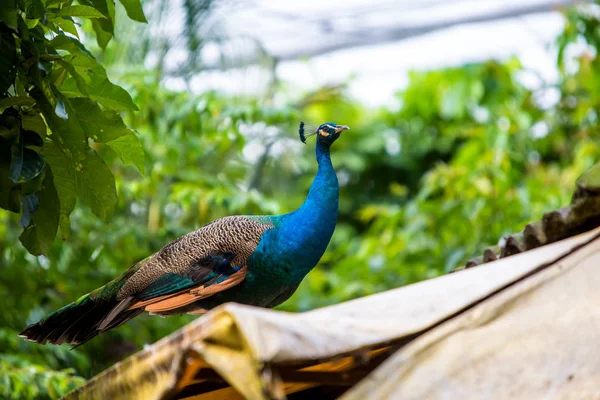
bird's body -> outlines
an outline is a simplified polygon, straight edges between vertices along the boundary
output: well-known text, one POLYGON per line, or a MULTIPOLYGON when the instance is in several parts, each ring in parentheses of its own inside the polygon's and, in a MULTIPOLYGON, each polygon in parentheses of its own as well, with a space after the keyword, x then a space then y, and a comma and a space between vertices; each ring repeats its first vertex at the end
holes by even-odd
POLYGON ((221 218, 168 244, 153 255, 131 267, 116 279, 47 316, 21 333, 27 339, 39 342, 82 344, 102 332, 120 325, 144 311, 164 315, 179 313, 201 314, 225 302, 235 302, 263 307, 275 307, 289 298, 309 271, 314 268, 324 253, 335 228, 338 211, 339 188, 337 178, 330 159, 329 147, 346 127, 330 123, 319 126, 316 152, 319 168, 304 204, 297 210, 288 214, 272 216, 236 216, 221 218))

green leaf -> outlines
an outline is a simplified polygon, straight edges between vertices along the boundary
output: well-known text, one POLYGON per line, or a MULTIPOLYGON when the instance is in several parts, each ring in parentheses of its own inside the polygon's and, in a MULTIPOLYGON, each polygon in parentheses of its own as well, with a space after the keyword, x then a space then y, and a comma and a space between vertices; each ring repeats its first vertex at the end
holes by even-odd
POLYGON ((30 106, 36 103, 33 98, 26 96, 15 96, 13 97, 7 97, 0 100, 0 112, 4 111, 7 108, 13 106, 30 106))
POLYGON ((27 18, 32 19, 36 19, 40 20, 44 19, 46 11, 44 5, 41 0, 28 0, 26 4, 26 12, 27 18))
POLYGON ((73 66, 77 71, 81 73, 86 72, 93 72, 94 74, 106 77, 106 72, 102 66, 89 54, 76 53, 69 56, 63 57, 63 61, 67 62, 73 66))
POLYGON ((34 150, 40 150, 43 145, 43 139, 36 133, 31 131, 23 130, 22 132, 21 139, 25 148, 28 148, 34 150))
POLYGON ((2 0, 2 7, 0 7, 0 21, 4 22, 9 27, 15 30, 17 29, 17 9, 15 0, 2 0))
POLYGON ((67 3, 73 1, 71 0, 46 0, 46 3, 47 7, 56 6, 67 3))
POLYGON ((21 218, 19 222, 21 226, 26 227, 30 225, 33 215, 39 206, 39 201, 36 193, 31 193, 22 197, 22 208, 21 206, 22 213, 21 218))
POLYGON ((38 24, 39 23, 39 19, 35 18, 37 19, 25 19, 25 23, 28 29, 31 29, 35 28, 38 24))
POLYGON ((51 21, 53 22, 60 27, 63 31, 71 34, 80 39, 75 25, 72 20, 65 18, 58 18, 51 21))
POLYGON ((117 202, 117 198, 114 177, 112 173, 106 164, 96 152, 90 149, 86 153, 86 157, 76 166, 75 173, 75 180, 76 190, 83 203, 90 207, 93 213, 101 219, 106 221, 113 213, 117 202))
POLYGON ((36 151, 23 147, 21 143, 16 143, 11 147, 12 153, 10 175, 11 180, 16 183, 23 183, 32 180, 40 174, 44 168, 45 164, 44 159, 36 151))
POLYGON ((113 34, 109 31, 105 30, 103 26, 99 22, 98 20, 92 20, 92 27, 96 34, 96 39, 98 44, 100 48, 105 49, 112 38, 113 34))
POLYGON ((9 177, 10 173, 11 155, 10 147, 7 141, 0 137, 0 208, 2 208, 16 213, 20 213, 21 193, 20 186, 11 181, 9 177))
POLYGON ((48 78, 48 82, 58 88, 61 86, 68 75, 68 73, 65 69, 58 66, 54 68, 51 74, 48 78))
POLYGON ((105 19, 97 20, 97 23, 101 26, 103 30, 114 36, 114 29, 115 13, 114 0, 78 0, 83 4, 89 5, 95 8, 102 13, 105 17, 105 19))
POLYGON ((29 181, 22 184, 21 185, 21 193, 23 196, 31 194, 40 190, 42 186, 43 179, 45 178, 45 173, 41 173, 35 178, 29 181))
POLYGON ((108 110, 101 110, 97 103, 91 100, 84 98, 75 98, 72 102, 74 109, 81 124, 86 127, 86 131, 87 135, 97 142, 105 143, 113 149, 125 164, 130 164, 136 166, 141 173, 144 174, 145 160, 143 148, 141 143, 136 135, 129 129, 125 125, 120 115, 116 112, 108 110))
POLYGON ((124 163, 134 165, 143 175, 145 166, 145 158, 142 145, 137 136, 129 129, 125 125, 120 115, 116 112, 108 110, 101 110, 97 103, 91 100, 84 98, 75 98, 72 103, 74 109, 81 124, 86 127, 86 131, 87 135, 97 142, 105 143, 114 150, 124 163))
MULTIPOLYGON (((20 204, 21 194, 20 185, 6 185, 5 186, 3 176, 0 179, 0 208, 16 213, 20 213, 20 204)), ((0 174, 3 174, 3 171, 0 171, 0 174)), ((7 181, 11 182, 10 181, 7 177, 7 181)))
POLYGON ((145 174, 145 155, 142 144, 136 134, 131 132, 125 135, 105 143, 114 150, 123 162, 123 163, 133 165, 139 170, 141 174, 145 174))
POLYGON ((4 137, 9 143, 17 142, 20 134, 20 126, 18 116, 18 112, 11 107, 3 112, 0 116, 0 137, 4 137))
POLYGON ((38 90, 32 90, 31 92, 52 132, 52 140, 58 143, 65 152, 66 156, 75 162, 83 158, 84 149, 88 147, 85 134, 76 117, 68 101, 60 92, 44 81, 40 81, 40 86, 42 86, 44 93, 38 90), (56 109, 60 110, 64 109, 65 113, 62 116, 57 115, 56 109), (48 97, 57 105, 53 106, 48 97), (60 101, 61 106, 58 105, 60 101), (68 118, 61 118, 65 116, 68 118))
POLYGON ((140 0, 119 0, 124 7, 126 11, 128 16, 133 20, 141 22, 147 23, 147 20, 144 14, 142 6, 140 0))
POLYGON ((32 222, 23 232, 20 236, 19 239, 24 246, 30 253, 35 255, 48 254, 57 232, 59 221, 59 199, 54 185, 51 171, 47 169, 42 188, 37 194, 39 201, 39 206, 33 215, 32 222))
POLYGON ((40 115, 34 111, 30 111, 21 115, 22 129, 28 131, 32 131, 38 134, 42 138, 46 137, 47 132, 47 128, 45 123, 40 115))
MULTIPOLYGON (((101 78, 106 78, 106 72, 102 66, 92 57, 82 53, 76 53, 72 55, 63 57, 63 59, 56 62, 63 68, 57 68, 52 72, 61 71, 68 72, 71 77, 75 80, 75 86, 77 87, 77 91, 83 94, 87 97, 89 95, 87 87, 93 84, 92 76, 97 76, 96 81, 103 79, 101 78)), ((66 77, 59 82, 55 82, 55 86, 67 95, 73 97, 73 93, 74 89, 70 89, 73 82, 69 82, 66 86, 63 86, 66 77)))
POLYGON ((60 17, 74 17, 97 18, 105 18, 105 16, 99 11, 93 7, 84 5, 75 5, 73 6, 67 6, 59 10, 59 11, 56 15, 60 17))
POLYGON ((82 54, 90 58, 95 60, 91 53, 77 40, 71 37, 67 36, 63 34, 59 34, 49 42, 54 49, 65 50, 72 54, 82 54))
POLYGON ((57 191, 60 202, 60 215, 59 220, 62 239, 68 238, 70 231, 70 215, 74 208, 76 203, 76 194, 75 181, 71 172, 73 168, 69 160, 61 149, 53 142, 45 141, 43 148, 43 155, 52 172, 55 187, 57 191))
POLYGON ((108 17, 113 24, 115 20, 115 0, 93 0, 91 1, 95 4, 99 1, 104 1, 106 4, 108 17))
POLYGON ((86 127, 86 132, 88 136, 97 142, 105 143, 127 134, 132 133, 125 125, 121 117, 117 112, 109 110, 101 110, 100 106, 95 101, 85 98, 72 98, 73 108, 81 124, 86 127))
MULTIPOLYGON (((77 87, 82 94, 88 95, 87 88, 87 83, 85 78, 81 75, 78 72, 74 66, 67 62, 59 59, 56 63, 61 66, 67 71, 68 71, 71 77, 75 80, 77 87)), ((91 80, 85 73, 84 75, 91 81, 91 80)))
POLYGON ((41 173, 45 165, 45 161, 40 154, 33 150, 28 148, 23 148, 23 167, 19 178, 19 182, 26 182, 31 180, 37 176, 41 173))
POLYGON ((19 179, 23 166, 24 161, 23 156, 23 147, 22 143, 19 139, 17 142, 12 144, 11 149, 11 158, 10 171, 9 178, 15 183, 19 183, 19 179))
MULTIPOLYGON (((92 82, 88 87, 88 97, 108 108, 114 110, 128 110, 137 111, 138 109, 128 92, 120 86, 114 84, 106 77, 94 74, 90 75, 92 82)), ((79 89, 76 82, 72 79, 67 79, 61 88, 61 92, 70 97, 82 97, 83 93, 79 89)))
POLYGON ((17 56, 15 40, 11 32, 5 28, 0 27, 0 97, 4 97, 9 87, 14 84, 16 76, 18 63, 18 56, 17 56))

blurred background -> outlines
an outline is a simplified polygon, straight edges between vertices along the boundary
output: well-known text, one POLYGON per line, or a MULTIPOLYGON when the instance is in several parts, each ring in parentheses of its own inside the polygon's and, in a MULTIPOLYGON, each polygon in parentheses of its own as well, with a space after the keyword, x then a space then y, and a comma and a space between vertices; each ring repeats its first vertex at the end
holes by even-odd
POLYGON ((375 293, 444 274, 546 212, 569 203, 576 178, 598 159, 600 94, 600 5, 586 2, 537 0, 420 0, 354 0, 286 2, 270 0, 143 0, 148 24, 132 23, 119 3, 116 7, 115 39, 101 52, 89 22, 77 26, 84 44, 108 70, 108 75, 131 94, 140 111, 123 114, 127 125, 138 132, 146 152, 146 172, 143 177, 133 166, 124 166, 109 148, 97 149, 114 171, 119 198, 116 214, 105 224, 79 204, 72 215, 71 236, 64 242, 58 236, 48 256, 33 257, 19 243, 18 217, 0 209, 0 375, 15 398, 57 397, 114 363, 193 320, 191 316, 161 318, 144 315, 76 349, 28 344, 16 336, 27 324, 116 277, 123 270, 179 236, 220 217, 235 214, 266 214, 291 212, 301 204, 316 171, 313 140, 304 145, 296 137, 299 121, 315 124, 331 121, 353 128, 335 144, 332 157, 341 185, 340 218, 326 255, 281 310, 303 311, 375 293))

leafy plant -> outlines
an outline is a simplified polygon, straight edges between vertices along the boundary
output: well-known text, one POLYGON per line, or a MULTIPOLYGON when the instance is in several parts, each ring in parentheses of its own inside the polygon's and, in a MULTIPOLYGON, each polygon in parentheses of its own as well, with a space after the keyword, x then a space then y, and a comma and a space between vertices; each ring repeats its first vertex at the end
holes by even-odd
MULTIPOLYGON (((18 240, 34 255, 47 254, 59 228, 63 238, 69 237, 70 217, 78 198, 100 219, 107 220, 113 214, 117 200, 114 175, 96 150, 104 146, 111 148, 124 163, 134 165, 143 173, 145 168, 143 149, 137 135, 125 126, 118 112, 137 110, 129 94, 121 87, 111 82, 104 68, 79 40, 78 19, 90 20, 100 47, 105 48, 114 34, 115 10, 114 0, 81 0, 75 5, 72 0, 6 0, 0 8, 0 208, 19 214, 23 231, 18 240)), ((146 23, 140 0, 120 0, 131 19, 146 23)))

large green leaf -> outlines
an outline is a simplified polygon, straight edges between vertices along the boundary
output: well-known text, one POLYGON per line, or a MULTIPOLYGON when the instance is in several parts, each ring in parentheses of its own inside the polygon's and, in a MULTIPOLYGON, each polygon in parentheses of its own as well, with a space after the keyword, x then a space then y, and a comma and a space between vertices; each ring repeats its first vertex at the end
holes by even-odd
POLYGON ((136 134, 132 132, 105 143, 113 149, 125 164, 134 165, 143 175, 145 171, 145 155, 142 144, 136 134))
POLYGON ((17 28, 17 15, 16 0, 3 0, 0 9, 0 21, 5 23, 9 27, 16 30, 17 28))
POLYGON ((125 125, 121 117, 117 112, 109 110, 101 110, 97 103, 91 100, 84 98, 76 98, 72 100, 73 107, 82 126, 85 126, 86 134, 95 141, 107 144, 114 150, 124 163, 134 165, 143 175, 145 158, 142 145, 137 136, 129 129, 125 125))
POLYGON ((78 195, 86 205, 90 207, 93 213, 101 219, 106 221, 113 214, 117 201, 116 190, 114 176, 106 164, 98 154, 90 148, 86 153, 85 157, 75 170, 74 174, 75 180, 75 184, 78 195))
POLYGON ((39 206, 39 201, 36 193, 31 193, 22 197, 22 213, 20 223, 25 228, 29 225, 33 217, 33 215, 39 206))
POLYGON ((26 14, 28 19, 35 19, 42 20, 45 18, 46 12, 45 7, 41 0, 27 0, 26 3, 26 14))
POLYGON ((60 17, 74 17, 97 18, 105 18, 105 16, 98 10, 93 7, 84 5, 75 5, 71 6, 67 6, 60 9, 56 15, 60 17))
POLYGON ((98 20, 95 21, 104 31, 114 35, 115 8, 114 1, 116 0, 79 0, 80 3, 92 6, 102 13, 106 18, 98 20))
POLYGON ((57 191, 60 202, 60 215, 59 219, 62 238, 68 238, 70 230, 70 215, 74 208, 76 203, 76 194, 75 181, 72 173, 73 167, 64 153, 54 142, 46 141, 43 147, 43 155, 52 172, 55 187, 57 191))
POLYGON ((32 180, 40 174, 44 168, 45 164, 44 159, 35 151, 28 148, 24 148, 22 142, 14 143, 11 147, 12 152, 10 172, 10 179, 16 183, 23 183, 32 180))
POLYGON ((33 150, 28 148, 23 148, 23 166, 19 178, 19 182, 27 182, 31 180, 40 174, 43 169, 45 165, 45 161, 40 154, 33 150))
POLYGON ((38 176, 33 179, 21 184, 21 192, 22 196, 25 196, 36 192, 40 190, 42 186, 42 183, 45 177, 45 173, 41 172, 38 176))
POLYGON ((141 22, 147 23, 147 20, 144 14, 142 6, 140 0, 119 0, 124 7, 126 11, 128 16, 133 20, 141 22))
POLYGON ((110 30, 106 30, 100 22, 99 20, 92 20, 92 27, 96 35, 96 39, 98 44, 100 48, 105 49, 108 44, 113 36, 112 32, 110 30))
MULTIPOLYGON (((72 65, 80 74, 91 74, 91 73, 105 77, 106 77, 106 72, 104 69, 91 55, 75 51, 72 55, 63 57, 63 61, 68 63, 72 65)), ((91 84, 91 77, 89 82, 91 84)))
POLYGON ((75 81, 78 89, 83 95, 88 95, 87 86, 88 80, 91 81, 91 79, 85 74, 80 74, 73 65, 64 61, 60 60, 56 63, 64 68, 75 81))
POLYGON ((25 96, 15 96, 13 97, 7 97, 0 100, 0 112, 4 111, 7 108, 13 106, 31 106, 36 102, 31 97, 25 96))
POLYGON ((72 104, 77 116, 82 126, 85 126, 86 134, 95 141, 105 143, 127 134, 131 132, 125 125, 121 117, 117 112, 110 110, 102 110, 95 101, 85 98, 72 98, 72 104))
POLYGON ((41 81, 39 85, 44 87, 44 94, 34 89, 31 93, 35 99, 48 125, 53 133, 52 140, 58 143, 65 150, 65 154, 74 162, 82 158, 84 149, 88 147, 85 135, 72 109, 68 100, 59 92, 44 81, 41 81), (48 97, 55 103, 54 107, 48 97))
POLYGON ((45 123, 41 116, 37 112, 33 111, 29 111, 26 113, 21 114, 22 129, 26 131, 32 131, 38 134, 42 138, 46 137, 47 132, 47 128, 45 123))
POLYGON ((4 111, 0 116, 0 137, 4 137, 9 143, 17 142, 20 134, 20 128, 18 120, 18 112, 10 107, 4 111))
POLYGON ((70 17, 61 17, 52 20, 55 24, 59 26, 63 31, 69 33, 73 35, 79 39, 79 34, 76 27, 74 23, 71 19, 67 19, 70 17))
POLYGON ((77 40, 71 37, 67 36, 63 34, 60 34, 55 37, 49 42, 51 46, 55 49, 61 50, 65 50, 72 54, 83 54, 89 58, 94 59, 91 53, 77 40))
POLYGON ((115 7, 114 0, 79 0, 83 3, 92 6, 97 9, 104 14, 106 18, 114 22, 115 16, 115 7))
POLYGON ((48 253, 56 235, 59 223, 59 199, 54 185, 51 171, 47 170, 42 186, 42 189, 36 194, 39 201, 37 209, 34 213, 31 223, 23 232, 19 238, 21 242, 30 253, 35 255, 48 254, 48 253))
POLYGON ((22 139, 24 147, 30 149, 34 150, 39 152, 43 144, 43 140, 41 136, 36 133, 32 131, 26 130, 22 130, 22 139))
MULTIPOLYGON (((90 74, 91 82, 88 86, 88 93, 89 97, 106 107, 113 110, 124 110, 137 111, 138 109, 128 92, 120 86, 113 84, 107 77, 97 74, 90 74)), ((66 95, 70 97, 82 97, 85 95, 79 89, 77 83, 74 79, 67 79, 60 89, 66 95)))
MULTIPOLYGON (((63 57, 63 59, 56 63, 63 67, 75 81, 75 85, 78 91, 86 97, 89 97, 89 88, 93 83, 92 76, 98 77, 95 80, 99 80, 102 78, 106 78, 106 72, 102 66, 92 57, 86 54, 76 52, 72 55, 63 57)), ((64 84, 66 77, 59 84, 55 84, 65 95, 73 97, 73 93, 70 89, 72 82, 68 82, 65 87, 64 84)))

